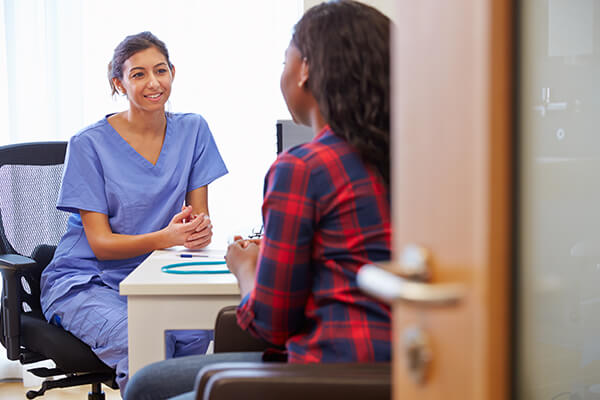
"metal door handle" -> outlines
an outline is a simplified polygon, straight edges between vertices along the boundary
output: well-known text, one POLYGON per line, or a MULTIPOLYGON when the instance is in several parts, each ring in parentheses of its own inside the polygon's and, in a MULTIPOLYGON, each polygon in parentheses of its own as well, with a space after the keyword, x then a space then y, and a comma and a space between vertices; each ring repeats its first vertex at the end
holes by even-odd
POLYGON ((456 283, 431 284, 411 281, 396 275, 372 264, 367 264, 360 269, 357 275, 358 284, 361 289, 373 296, 389 303, 401 301, 424 306, 444 306, 453 305, 459 302, 465 295, 465 289, 464 285, 456 283))

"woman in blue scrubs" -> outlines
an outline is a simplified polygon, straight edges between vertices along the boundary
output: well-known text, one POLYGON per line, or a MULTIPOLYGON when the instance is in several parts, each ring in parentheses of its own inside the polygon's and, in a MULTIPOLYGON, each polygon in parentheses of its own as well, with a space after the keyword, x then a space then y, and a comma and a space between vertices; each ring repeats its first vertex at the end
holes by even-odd
MULTIPOLYGON (((192 249, 204 248, 211 242, 212 226, 208 216, 207 189, 209 183, 226 174, 227 170, 206 122, 201 115, 164 112, 170 94, 175 71, 164 43, 147 31, 125 38, 116 48, 108 72, 112 93, 125 95, 129 101, 129 110, 110 115, 78 132, 69 141, 57 208, 70 213, 67 230, 56 250, 55 256, 43 273, 41 301, 45 316, 51 323, 61 326, 89 345, 102 361, 116 369, 118 386, 123 390, 128 380, 127 308, 125 297, 119 295, 119 283, 154 250, 179 245, 192 249)), ((167 334, 167 357, 205 353, 212 331, 180 331, 167 334)))

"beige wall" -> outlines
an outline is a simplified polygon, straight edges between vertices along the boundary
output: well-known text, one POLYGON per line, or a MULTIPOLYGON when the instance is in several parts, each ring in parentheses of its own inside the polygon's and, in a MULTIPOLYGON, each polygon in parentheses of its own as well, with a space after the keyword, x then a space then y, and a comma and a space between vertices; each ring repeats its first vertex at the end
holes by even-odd
MULTIPOLYGON (((393 8, 394 4, 394 0, 360 0, 361 2, 372 6, 376 8, 382 12, 390 18, 393 19, 394 12, 393 8)), ((324 1, 322 0, 304 0, 304 11, 315 5, 324 1)))

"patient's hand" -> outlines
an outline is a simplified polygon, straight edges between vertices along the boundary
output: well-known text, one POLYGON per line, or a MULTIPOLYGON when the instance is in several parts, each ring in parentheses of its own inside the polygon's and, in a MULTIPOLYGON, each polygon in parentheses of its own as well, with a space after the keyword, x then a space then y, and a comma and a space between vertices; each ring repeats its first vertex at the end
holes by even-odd
POLYGON ((257 245, 259 247, 262 239, 261 238, 245 239, 241 236, 240 235, 236 235, 232 238, 234 242, 238 242, 239 244, 242 248, 246 248, 248 245, 252 243, 257 245))
POLYGON ((228 267, 238 280, 242 297, 252 290, 255 278, 259 249, 260 239, 256 239, 248 240, 236 235, 235 242, 228 246, 227 252, 225 257, 228 267))
POLYGON ((190 217, 190 221, 201 220, 201 223, 196 227, 195 231, 190 234, 186 239, 183 245, 189 249, 199 249, 205 247, 211 243, 212 235, 213 235, 212 228, 212 224, 210 219, 208 215, 202 213, 198 215, 194 215, 190 217))

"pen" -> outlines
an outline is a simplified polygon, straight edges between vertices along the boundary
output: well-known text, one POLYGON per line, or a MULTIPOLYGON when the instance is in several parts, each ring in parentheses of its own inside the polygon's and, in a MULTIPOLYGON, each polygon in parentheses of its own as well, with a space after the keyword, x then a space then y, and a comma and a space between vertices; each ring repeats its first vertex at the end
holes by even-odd
POLYGON ((179 256, 183 258, 201 257, 209 257, 208 255, 202 254, 180 254, 179 256))

